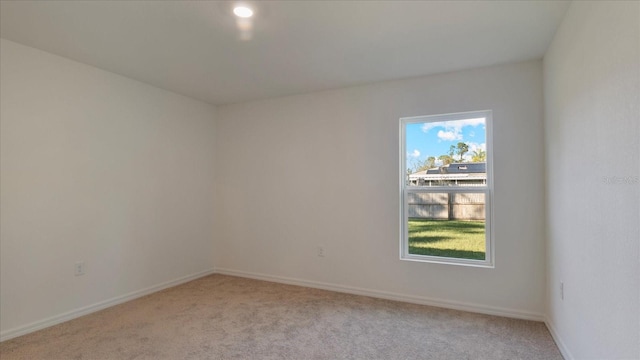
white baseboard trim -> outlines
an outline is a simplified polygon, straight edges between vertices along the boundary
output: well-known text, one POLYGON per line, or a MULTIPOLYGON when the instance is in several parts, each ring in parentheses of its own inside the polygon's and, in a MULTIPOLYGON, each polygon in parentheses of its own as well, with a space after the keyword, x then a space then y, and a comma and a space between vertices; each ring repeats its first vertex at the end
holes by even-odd
POLYGON ((102 301, 95 304, 83 307, 15 328, 0 333, 0 342, 7 340, 58 324, 101 310, 156 292, 172 287, 215 273, 215 269, 211 269, 189 275, 126 294, 102 301))
POLYGON ((276 276, 222 268, 216 268, 216 273, 221 274, 274 282, 320 289, 338 292, 404 302, 437 307, 491 315, 543 322, 545 319, 544 315, 536 313, 512 309, 489 306, 470 303, 401 294, 376 290, 353 287, 286 277, 276 276))
POLYGON ((544 321, 544 322, 550 333, 552 337, 559 349, 564 360, 573 360, 575 359, 570 352, 568 348, 562 340, 558 333, 553 324, 547 316, 544 321))

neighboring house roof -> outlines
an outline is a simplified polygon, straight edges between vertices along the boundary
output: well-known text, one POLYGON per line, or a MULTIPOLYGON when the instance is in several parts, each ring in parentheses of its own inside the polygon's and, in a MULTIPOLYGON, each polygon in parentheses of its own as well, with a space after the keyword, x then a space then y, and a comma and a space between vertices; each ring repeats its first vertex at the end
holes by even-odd
POLYGON ((486 163, 454 163, 440 167, 421 171, 409 175, 409 180, 419 180, 417 179, 430 180, 481 180, 486 179, 486 163))
POLYGON ((433 168, 426 171, 426 174, 436 174, 473 173, 486 173, 486 163, 482 162, 483 163, 454 163, 437 168, 433 168))

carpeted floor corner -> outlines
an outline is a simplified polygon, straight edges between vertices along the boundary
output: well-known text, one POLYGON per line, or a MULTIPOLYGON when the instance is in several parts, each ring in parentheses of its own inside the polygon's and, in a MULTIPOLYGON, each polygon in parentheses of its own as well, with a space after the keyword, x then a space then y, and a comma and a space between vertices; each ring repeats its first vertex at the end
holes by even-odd
POLYGON ((549 360, 562 358, 545 325, 541 323, 444 309, 222 275, 212 275, 40 331, 0 343, 0 359, 316 359, 470 359, 549 360))

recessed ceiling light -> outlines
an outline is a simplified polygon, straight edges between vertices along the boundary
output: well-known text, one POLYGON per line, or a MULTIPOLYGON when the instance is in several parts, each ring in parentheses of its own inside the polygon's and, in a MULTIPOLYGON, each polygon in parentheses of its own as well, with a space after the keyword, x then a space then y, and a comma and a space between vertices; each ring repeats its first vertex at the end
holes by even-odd
POLYGON ((237 16, 243 18, 248 18, 252 16, 253 14, 253 10, 245 6, 238 6, 233 9, 233 13, 237 16))

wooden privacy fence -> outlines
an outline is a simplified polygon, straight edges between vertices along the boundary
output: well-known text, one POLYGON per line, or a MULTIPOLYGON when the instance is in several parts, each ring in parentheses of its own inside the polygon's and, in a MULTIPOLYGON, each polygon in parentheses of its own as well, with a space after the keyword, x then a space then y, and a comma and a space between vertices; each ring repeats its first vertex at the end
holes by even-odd
POLYGON ((443 220, 485 220, 485 193, 408 193, 408 216, 411 218, 421 218, 443 220))

